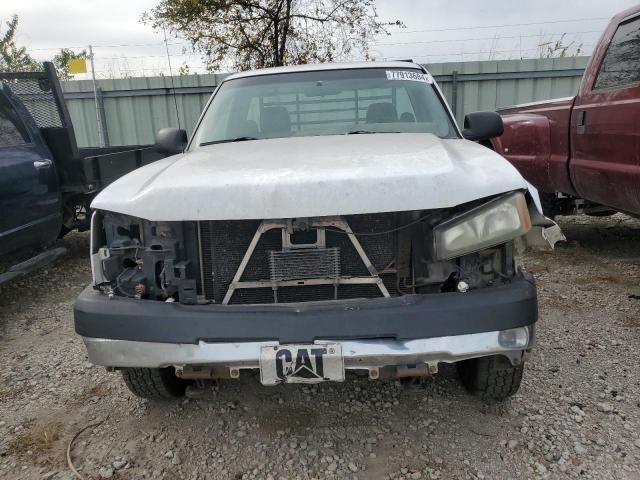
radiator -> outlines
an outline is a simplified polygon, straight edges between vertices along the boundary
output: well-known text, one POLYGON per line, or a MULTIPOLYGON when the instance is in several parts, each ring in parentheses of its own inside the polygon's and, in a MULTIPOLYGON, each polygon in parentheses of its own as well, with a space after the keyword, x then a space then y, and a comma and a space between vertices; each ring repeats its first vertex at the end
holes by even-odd
MULTIPOLYGON (((228 300, 228 304, 253 304, 302 302, 341 299, 382 297, 385 289, 391 295, 396 295, 396 276, 390 268, 396 252, 397 238, 395 234, 365 235, 358 234, 387 232, 397 226, 396 214, 355 215, 343 218, 351 228, 363 250, 383 282, 383 290, 375 284, 341 283, 353 281, 353 279, 372 276, 348 235, 334 228, 326 228, 323 247, 316 248, 288 248, 292 245, 283 245, 283 233, 281 229, 275 228, 262 233, 242 272, 240 282, 247 285, 260 284, 260 287, 235 289, 228 300), (303 284, 296 284, 297 279, 308 280, 303 284), (275 293, 272 285, 278 285, 275 293), (313 282, 326 282, 320 285, 313 282)), ((222 304, 262 221, 246 221, 206 221, 199 224, 200 255, 202 264, 202 293, 207 300, 222 304)))

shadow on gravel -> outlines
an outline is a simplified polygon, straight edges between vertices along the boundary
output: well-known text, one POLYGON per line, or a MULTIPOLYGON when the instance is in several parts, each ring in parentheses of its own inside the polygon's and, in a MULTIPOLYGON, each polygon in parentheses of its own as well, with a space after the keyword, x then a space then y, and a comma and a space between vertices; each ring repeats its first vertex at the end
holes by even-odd
MULTIPOLYGON (((89 232, 81 233, 74 232, 57 241, 55 245, 67 248, 67 253, 56 261, 32 272, 0 285, 0 334, 7 326, 15 326, 17 314, 26 311, 35 306, 37 310, 50 309, 61 303, 73 301, 83 287, 87 285, 91 280, 90 266, 88 257, 89 245, 89 232)), ((23 320, 29 323, 29 318, 23 320)))
POLYGON ((609 258, 622 260, 636 264, 640 264, 640 221, 624 216, 617 215, 610 217, 599 217, 593 218, 584 216, 574 217, 559 217, 558 222, 567 239, 567 243, 558 247, 565 252, 568 249, 577 247, 592 255, 605 256, 609 258))

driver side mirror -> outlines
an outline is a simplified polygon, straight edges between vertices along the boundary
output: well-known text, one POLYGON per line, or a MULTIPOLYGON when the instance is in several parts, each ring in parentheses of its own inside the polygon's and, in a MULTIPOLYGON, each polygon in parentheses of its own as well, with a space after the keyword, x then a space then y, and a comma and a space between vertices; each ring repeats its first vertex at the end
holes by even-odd
POLYGON ((182 153, 186 147, 188 140, 186 130, 175 128, 162 128, 156 134, 154 147, 157 151, 171 155, 182 153))
POLYGON ((474 112, 466 115, 464 119, 464 128, 462 131, 464 138, 473 141, 482 141, 501 136, 504 130, 503 122, 501 116, 495 112, 474 112))

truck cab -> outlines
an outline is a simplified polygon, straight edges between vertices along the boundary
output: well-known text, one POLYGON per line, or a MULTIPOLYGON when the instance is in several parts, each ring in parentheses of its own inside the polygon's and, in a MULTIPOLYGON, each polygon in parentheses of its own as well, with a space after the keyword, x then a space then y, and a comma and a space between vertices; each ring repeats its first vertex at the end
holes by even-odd
POLYGON ((504 135, 492 140, 492 147, 515 165, 525 178, 539 189, 548 214, 552 215, 571 212, 578 206, 586 213, 611 213, 616 210, 640 216, 640 7, 636 6, 616 15, 605 30, 586 68, 578 93, 575 97, 532 103, 499 110, 504 122, 504 135))
POLYGON ((21 101, 12 92, 8 85, 0 83, 0 173, 0 235, 0 256, 22 249, 42 247, 54 241, 60 232, 62 224, 62 204, 60 187, 52 154, 37 128, 29 121, 30 117, 21 101))

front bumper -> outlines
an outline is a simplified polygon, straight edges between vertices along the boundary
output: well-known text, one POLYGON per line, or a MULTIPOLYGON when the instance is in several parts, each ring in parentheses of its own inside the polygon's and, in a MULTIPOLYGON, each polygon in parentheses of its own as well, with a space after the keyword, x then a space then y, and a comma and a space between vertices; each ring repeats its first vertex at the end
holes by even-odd
POLYGON ((76 332, 83 337, 92 363, 113 367, 159 367, 173 365, 219 365, 256 368, 261 345, 341 342, 347 369, 366 368, 373 366, 398 365, 456 361, 485 355, 504 354, 513 360, 531 345, 533 337, 533 326, 537 320, 537 304, 535 284, 529 275, 521 274, 508 285, 471 291, 466 293, 447 293, 427 295, 408 295, 403 297, 270 305, 189 305, 116 297, 111 299, 90 287, 84 290, 75 304, 74 311, 76 332), (503 331, 526 331, 526 342, 512 345, 505 343, 503 331))
MULTIPOLYGON (((500 332, 490 332, 404 341, 385 339, 338 341, 315 341, 316 346, 325 343, 341 343, 345 370, 375 370, 389 366, 428 365, 435 371, 439 362, 454 362, 489 355, 505 355, 514 364, 519 364, 525 350, 532 346, 534 339, 534 325, 500 332)), ((216 366, 234 370, 259 368, 259 357, 262 346, 274 346, 277 342, 214 343, 200 342, 196 345, 142 342, 83 337, 90 361, 95 364, 118 368, 129 367, 161 368, 171 366, 216 366)))

